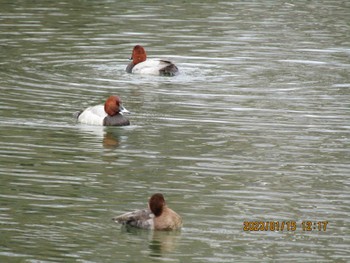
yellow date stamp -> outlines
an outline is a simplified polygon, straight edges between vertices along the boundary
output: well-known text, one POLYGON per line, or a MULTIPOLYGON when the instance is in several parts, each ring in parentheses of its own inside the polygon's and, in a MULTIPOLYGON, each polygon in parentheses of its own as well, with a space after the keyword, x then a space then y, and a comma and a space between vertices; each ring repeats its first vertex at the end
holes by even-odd
POLYGON ((243 231, 295 231, 299 228, 303 231, 327 231, 328 221, 308 221, 306 220, 299 223, 295 221, 244 221, 243 224, 243 231))

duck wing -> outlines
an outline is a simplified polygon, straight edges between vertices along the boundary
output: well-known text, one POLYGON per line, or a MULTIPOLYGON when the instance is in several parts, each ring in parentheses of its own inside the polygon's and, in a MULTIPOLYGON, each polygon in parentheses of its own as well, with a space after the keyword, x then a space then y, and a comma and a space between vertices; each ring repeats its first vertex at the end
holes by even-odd
POLYGON ((96 105, 98 106, 93 106, 88 108, 82 112, 78 115, 78 121, 85 124, 98 125, 103 125, 103 121, 104 119, 107 115, 105 111, 104 110, 104 106, 102 105, 96 105))
POLYGON ((153 218, 154 220, 154 214, 148 209, 141 209, 143 210, 138 210, 131 212, 126 213, 116 217, 111 220, 113 220, 117 223, 119 223, 123 225, 133 226, 134 227, 146 229, 154 229, 154 223, 153 218))
POLYGON ((153 59, 147 59, 147 60, 138 64, 134 65, 132 69, 132 73, 144 74, 149 75, 156 75, 173 76, 178 74, 178 68, 171 62, 167 60, 153 59))
POLYGON ((161 63, 163 67, 159 70, 160 74, 160 75, 165 76, 174 76, 178 74, 179 72, 179 71, 176 65, 169 61, 165 60, 160 60, 161 63))

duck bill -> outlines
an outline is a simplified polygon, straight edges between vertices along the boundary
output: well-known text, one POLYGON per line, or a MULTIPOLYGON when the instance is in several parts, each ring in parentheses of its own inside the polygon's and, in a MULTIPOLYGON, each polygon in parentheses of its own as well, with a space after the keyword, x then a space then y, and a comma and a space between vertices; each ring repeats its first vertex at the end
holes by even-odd
POLYGON ((121 105, 119 108, 119 113, 123 115, 125 114, 129 114, 131 112, 129 111, 124 107, 121 105))

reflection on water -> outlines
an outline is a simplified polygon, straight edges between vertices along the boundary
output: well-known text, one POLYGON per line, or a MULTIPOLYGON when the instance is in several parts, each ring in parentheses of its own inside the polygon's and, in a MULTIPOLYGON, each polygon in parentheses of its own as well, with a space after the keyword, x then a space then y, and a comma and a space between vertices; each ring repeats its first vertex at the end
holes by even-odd
POLYGON ((121 233, 128 233, 133 238, 137 237, 139 242, 143 242, 148 245, 150 251, 149 252, 151 257, 161 257, 165 256, 170 253, 175 251, 181 238, 181 231, 148 231, 143 229, 139 229, 125 226, 121 226, 121 233))
POLYGON ((346 2, 332 1, 290 2, 266 1, 262 3, 226 2, 151 3, 110 1, 78 1, 44 2, 14 1, 0 4, 0 127, 0 224, 0 261, 40 261, 64 262, 71 261, 108 262, 141 260, 145 262, 156 260, 183 262, 282 261, 286 257, 305 262, 347 262, 349 226, 349 100, 349 7, 346 2), (163 192, 175 210, 183 217, 184 227, 181 233, 164 233, 119 229, 109 219, 116 214, 145 205, 141 202, 154 192, 163 192), (93 127, 76 123, 71 113, 100 103, 110 94, 119 94, 132 114, 130 127, 93 127), (149 56, 170 59, 180 68, 180 74, 173 78, 134 75, 124 72, 134 44, 144 44, 149 56), (303 231, 300 227, 290 232, 243 232, 243 221, 296 221, 298 226, 305 220, 330 222, 327 231, 303 231))
POLYGON ((180 232, 176 231, 170 231, 172 232, 164 231, 159 231, 157 232, 153 232, 152 237, 152 239, 149 245, 151 252, 152 250, 151 256, 158 257, 159 257, 167 253, 174 252, 177 246, 180 241, 180 232))
POLYGON ((119 145, 121 140, 122 140, 121 135, 120 129, 124 129, 123 128, 117 127, 118 128, 110 127, 105 127, 89 125, 80 125, 80 124, 76 126, 79 128, 79 132, 85 136, 86 137, 94 138, 96 141, 100 140, 102 145, 107 149, 109 148, 111 149, 118 148, 119 145))
POLYGON ((113 132, 107 132, 104 134, 103 141, 103 146, 106 148, 112 148, 110 149, 117 148, 119 145, 119 140, 113 132))

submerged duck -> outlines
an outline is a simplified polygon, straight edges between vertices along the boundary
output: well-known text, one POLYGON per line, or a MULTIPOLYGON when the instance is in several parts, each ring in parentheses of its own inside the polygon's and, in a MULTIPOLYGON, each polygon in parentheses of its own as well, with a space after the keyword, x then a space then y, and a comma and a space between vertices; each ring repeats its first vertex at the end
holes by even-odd
POLYGON ((137 45, 133 48, 131 60, 133 60, 127 65, 126 72, 130 73, 134 73, 150 75, 171 76, 177 75, 179 71, 175 64, 169 61, 160 59, 147 59, 146 51, 142 46, 137 45))
POLYGON ((116 222, 124 225, 129 226, 145 229, 156 230, 179 230, 182 226, 182 220, 180 216, 166 205, 165 200, 163 194, 157 193, 151 196, 148 203, 148 209, 138 210, 131 212, 129 212, 112 219, 116 222))
POLYGON ((122 102, 118 95, 111 95, 106 101, 104 105, 100 105, 89 107, 83 111, 78 112, 74 115, 80 123, 88 124, 92 125, 109 126, 123 126, 130 125, 129 120, 123 116, 123 113, 130 113, 122 106, 122 102))

